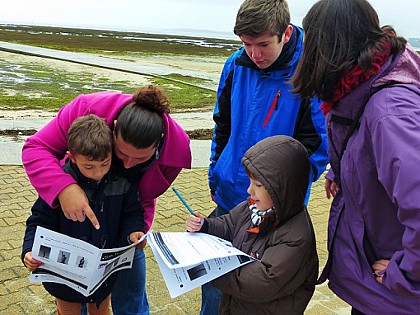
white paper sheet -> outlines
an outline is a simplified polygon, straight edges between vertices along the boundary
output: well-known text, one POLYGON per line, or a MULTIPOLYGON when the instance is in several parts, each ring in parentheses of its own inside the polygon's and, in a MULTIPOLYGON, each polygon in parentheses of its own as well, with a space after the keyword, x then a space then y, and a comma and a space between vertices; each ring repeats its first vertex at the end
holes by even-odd
MULTIPOLYGON (((90 295, 114 272, 123 269, 131 268, 135 249, 137 242, 125 247, 110 249, 100 249, 86 242, 41 227, 37 227, 34 243, 32 249, 32 257, 45 263, 30 274, 30 282, 55 282, 64 284, 70 287, 86 296, 90 295)), ((147 236, 145 235, 139 242, 140 242, 147 236)))
POLYGON ((220 238, 210 235, 202 233, 176 232, 155 233, 150 233, 148 237, 150 245, 168 289, 171 297, 174 298, 206 283, 230 271, 249 263, 255 261, 255 259, 232 246, 232 244, 220 238))

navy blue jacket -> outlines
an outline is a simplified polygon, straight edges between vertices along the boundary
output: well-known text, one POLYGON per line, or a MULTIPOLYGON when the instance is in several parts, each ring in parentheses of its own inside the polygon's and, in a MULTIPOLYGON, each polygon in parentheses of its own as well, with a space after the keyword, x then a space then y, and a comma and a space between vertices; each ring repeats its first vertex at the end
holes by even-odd
MULTIPOLYGON (((63 168, 65 172, 71 174, 85 192, 88 198, 90 206, 94 212, 100 224, 100 229, 96 230, 88 219, 83 222, 73 221, 66 218, 60 208, 52 209, 40 196, 32 207, 32 215, 27 219, 21 258, 22 262, 26 253, 32 250, 36 228, 40 226, 76 238, 83 240, 99 248, 114 248, 129 245, 129 234, 138 231, 144 231, 144 210, 141 205, 136 187, 127 180, 113 175, 111 171, 99 182, 87 178, 82 175, 75 164, 68 161, 63 168)), ((110 294, 118 272, 114 272, 91 296, 86 297, 66 285, 47 282, 43 283, 46 290, 53 296, 66 301, 81 303, 87 302, 99 304, 110 294)))

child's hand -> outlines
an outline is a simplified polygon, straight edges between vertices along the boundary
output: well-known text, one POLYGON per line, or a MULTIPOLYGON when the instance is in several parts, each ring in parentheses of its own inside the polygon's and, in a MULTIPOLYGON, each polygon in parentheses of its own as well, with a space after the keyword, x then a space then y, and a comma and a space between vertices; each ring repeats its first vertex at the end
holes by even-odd
MULTIPOLYGON (((130 241, 134 243, 135 243, 145 234, 142 232, 134 232, 130 234, 130 241)), ((146 243, 146 238, 138 244, 136 246, 137 249, 141 249, 141 250, 145 248, 147 241, 146 243)))
POLYGON ((187 231, 192 232, 196 232, 200 230, 204 222, 205 216, 198 212, 194 212, 195 214, 195 216, 190 214, 186 219, 186 227, 187 231))
POLYGON ((27 269, 31 272, 38 268, 39 266, 43 265, 43 263, 33 258, 31 252, 27 252, 24 257, 24 264, 27 269))

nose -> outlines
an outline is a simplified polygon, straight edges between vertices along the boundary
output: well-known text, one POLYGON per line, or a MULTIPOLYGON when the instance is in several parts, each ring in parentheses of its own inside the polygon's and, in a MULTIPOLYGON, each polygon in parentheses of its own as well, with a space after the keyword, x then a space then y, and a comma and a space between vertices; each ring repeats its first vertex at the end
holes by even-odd
POLYGON ((251 189, 252 185, 250 184, 247 189, 247 193, 250 195, 252 195, 252 187, 251 189))
POLYGON ((253 47, 251 51, 251 59, 256 60, 260 60, 262 55, 261 50, 257 47, 253 47))
POLYGON ((104 171, 100 169, 96 169, 93 174, 93 177, 91 177, 95 180, 99 180, 102 179, 105 174, 105 172, 104 171))
POLYGON ((135 160, 135 159, 129 157, 125 157, 123 160, 123 164, 126 169, 130 168, 136 165, 137 164, 135 160))

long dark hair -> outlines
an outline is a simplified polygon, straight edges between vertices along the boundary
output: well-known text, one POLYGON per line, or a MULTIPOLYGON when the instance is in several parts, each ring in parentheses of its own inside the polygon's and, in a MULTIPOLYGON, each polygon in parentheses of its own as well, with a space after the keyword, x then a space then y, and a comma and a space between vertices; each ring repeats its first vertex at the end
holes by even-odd
POLYGON ((123 108, 117 118, 117 124, 114 132, 116 136, 121 136, 124 141, 129 144, 138 149, 148 148, 153 145, 157 147, 164 133, 164 113, 169 114, 169 101, 162 91, 154 86, 150 85, 140 88, 133 96, 133 101, 123 108))
POLYGON ((378 15, 372 6, 365 0, 320 0, 312 6, 302 22, 305 33, 303 55, 293 78, 294 92, 305 98, 316 96, 325 101, 331 101, 333 91, 335 86, 346 73, 358 64, 363 71, 369 71, 372 67, 373 51, 382 51, 384 42, 390 42, 392 55, 404 50, 406 41, 404 38, 396 36, 395 32, 391 26, 380 27, 378 15))

